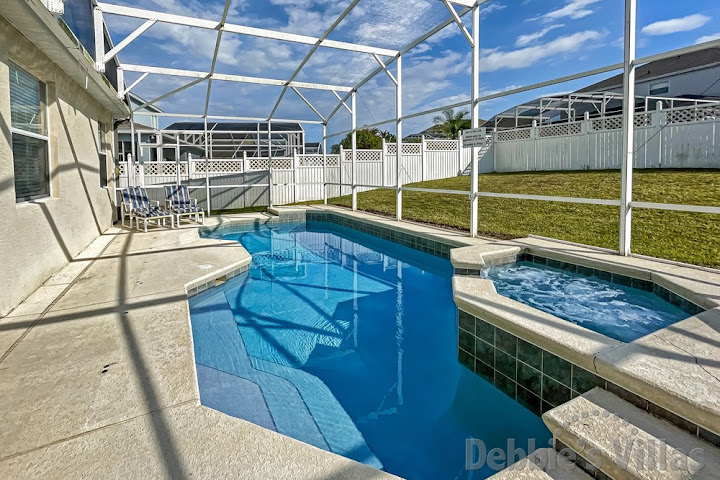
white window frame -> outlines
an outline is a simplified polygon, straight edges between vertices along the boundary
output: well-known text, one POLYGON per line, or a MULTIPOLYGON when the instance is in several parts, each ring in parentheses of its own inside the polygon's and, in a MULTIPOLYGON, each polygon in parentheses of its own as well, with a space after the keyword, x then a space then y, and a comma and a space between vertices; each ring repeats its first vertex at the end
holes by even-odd
MULTIPOLYGON (((14 61, 8 62, 15 68, 21 70, 39 82, 44 90, 45 100, 45 135, 35 133, 20 129, 12 126, 12 120, 10 120, 11 128, 11 134, 16 134, 44 141, 46 142, 46 156, 45 160, 47 165, 48 179, 48 193, 25 198, 19 200, 16 193, 15 201, 16 205, 32 202, 40 199, 52 197, 53 193, 52 178, 50 156, 51 158, 50 129, 49 92, 47 83, 31 73, 14 61)), ((9 82, 8 87, 8 93, 12 79, 8 78, 9 82)), ((12 110, 12 105, 9 106, 12 110)), ((13 162, 15 162, 14 155, 13 162)))
POLYGON ((649 91, 649 96, 658 95, 665 95, 669 93, 670 84, 669 80, 661 81, 650 83, 648 93, 649 91), (658 89, 666 89, 666 91, 661 93, 653 93, 653 91, 658 89))
MULTIPOLYGON (((105 172, 99 172, 100 178, 100 188, 107 189, 109 185, 111 176, 108 172, 108 153, 107 153, 112 142, 105 142, 107 134, 105 131, 106 124, 97 119, 96 138, 99 166, 101 157, 104 157, 105 161, 105 172), (105 175, 105 185, 102 185, 102 176, 105 175)), ((113 156, 111 151, 110 157, 113 156)))

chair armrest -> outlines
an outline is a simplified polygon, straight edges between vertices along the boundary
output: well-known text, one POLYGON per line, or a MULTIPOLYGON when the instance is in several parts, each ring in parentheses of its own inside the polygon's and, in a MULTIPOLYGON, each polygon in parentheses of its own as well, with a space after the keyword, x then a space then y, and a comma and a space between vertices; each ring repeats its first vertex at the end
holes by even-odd
POLYGON ((149 203, 151 204, 155 204, 155 207, 159 209, 160 207, 160 201, 158 201, 150 200, 149 203))
POLYGON ((193 198, 192 200, 193 202, 193 204, 196 208, 197 206, 198 200, 196 199, 198 198, 193 198))

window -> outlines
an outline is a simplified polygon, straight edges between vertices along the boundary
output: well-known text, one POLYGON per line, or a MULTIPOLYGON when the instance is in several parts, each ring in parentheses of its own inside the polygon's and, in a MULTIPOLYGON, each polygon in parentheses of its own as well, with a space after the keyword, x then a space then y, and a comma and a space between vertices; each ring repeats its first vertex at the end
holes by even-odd
POLYGON ((46 85, 13 64, 9 63, 10 87, 11 124, 16 202, 22 202, 50 195, 50 185, 48 161, 48 143, 46 97, 46 85))
POLYGON ((649 95, 661 95, 669 93, 669 81, 659 82, 650 84, 649 95))
POLYGON ((103 189, 108 186, 107 161, 107 157, 106 152, 107 146, 104 140, 105 140, 104 124, 98 121, 97 140, 97 144, 99 160, 99 169, 100 185, 103 189))

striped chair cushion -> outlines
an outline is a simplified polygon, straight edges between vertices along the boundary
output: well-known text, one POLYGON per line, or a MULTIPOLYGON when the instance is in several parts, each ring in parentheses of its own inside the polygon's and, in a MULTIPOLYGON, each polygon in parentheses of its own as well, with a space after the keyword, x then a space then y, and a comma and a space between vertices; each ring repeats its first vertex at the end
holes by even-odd
POLYGON ((135 209, 135 215, 148 218, 153 217, 167 216, 169 215, 165 212, 156 208, 151 209, 135 209))
POLYGON ((135 187, 135 206, 136 210, 150 210, 158 208, 156 207, 151 207, 149 201, 146 189, 142 187, 135 187))
POLYGON ((133 201, 134 193, 131 193, 130 189, 126 188, 122 190, 122 196, 123 202, 129 205, 130 209, 134 208, 134 203, 133 201))
POLYGON ((202 211, 202 209, 193 205, 185 205, 187 206, 178 207, 174 207, 172 208, 173 212, 177 214, 194 213, 198 213, 202 211))
POLYGON ((188 188, 186 185, 173 185, 171 186, 165 186, 166 198, 170 201, 173 208, 186 208, 192 204, 191 197, 190 199, 188 188))

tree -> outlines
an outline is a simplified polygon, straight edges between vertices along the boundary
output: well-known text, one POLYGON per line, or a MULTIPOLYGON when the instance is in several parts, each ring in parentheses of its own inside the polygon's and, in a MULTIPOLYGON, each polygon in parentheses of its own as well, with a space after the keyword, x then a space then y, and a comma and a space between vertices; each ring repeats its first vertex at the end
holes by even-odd
MULTIPOLYGON (((371 129, 365 129, 357 130, 356 133, 357 149, 382 149, 382 140, 384 139, 388 142, 395 142, 396 140, 394 135, 386 131, 380 131, 376 128, 371 129)), ((340 146, 341 144, 343 148, 348 150, 352 148, 352 134, 348 133, 343 139, 340 144, 336 144, 331 147, 331 153, 336 154, 340 153, 340 146)))
POLYGON ((454 109, 447 109, 442 111, 442 114, 433 118, 433 121, 438 127, 448 138, 457 139, 459 135, 459 132, 465 129, 470 128, 471 124, 471 120, 464 118, 468 115, 468 111, 463 111, 455 112, 454 109))

